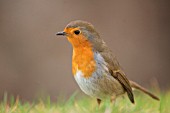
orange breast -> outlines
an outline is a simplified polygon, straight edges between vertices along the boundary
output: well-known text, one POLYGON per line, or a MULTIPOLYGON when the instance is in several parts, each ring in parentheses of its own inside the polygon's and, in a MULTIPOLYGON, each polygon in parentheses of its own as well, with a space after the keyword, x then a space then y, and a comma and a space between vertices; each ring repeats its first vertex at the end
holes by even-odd
POLYGON ((71 42, 73 46, 73 50, 72 65, 72 69, 73 75, 77 75, 76 74, 77 71, 81 71, 83 74, 85 78, 86 78, 90 77, 95 70, 96 68, 96 63, 94 58, 94 54, 92 50, 92 47, 90 43, 91 42, 85 41, 80 40, 83 42, 80 44, 76 44, 80 41, 76 42, 78 41, 74 41, 73 42, 74 38, 71 42), (74 45, 78 45, 79 46, 74 46, 74 45))
POLYGON ((85 78, 86 78, 90 77, 95 70, 96 68, 96 63, 94 59, 94 55, 92 49, 88 47, 80 47, 78 48, 74 48, 73 52, 72 67, 73 74, 76 75, 76 73, 79 69, 83 74, 85 78))

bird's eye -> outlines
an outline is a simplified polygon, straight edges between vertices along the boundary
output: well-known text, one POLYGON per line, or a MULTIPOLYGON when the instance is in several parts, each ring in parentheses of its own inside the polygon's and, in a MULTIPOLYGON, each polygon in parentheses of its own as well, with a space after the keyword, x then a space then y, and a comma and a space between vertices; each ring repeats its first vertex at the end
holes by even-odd
POLYGON ((80 34, 80 30, 76 30, 73 32, 77 35, 80 34))

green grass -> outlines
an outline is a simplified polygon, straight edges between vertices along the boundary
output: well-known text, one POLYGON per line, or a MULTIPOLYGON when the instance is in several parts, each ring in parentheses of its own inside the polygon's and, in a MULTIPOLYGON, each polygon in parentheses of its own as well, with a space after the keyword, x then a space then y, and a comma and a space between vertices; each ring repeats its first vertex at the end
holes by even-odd
POLYGON ((160 97, 161 101, 156 101, 142 93, 135 92, 135 104, 131 104, 126 95, 124 98, 118 98, 114 104, 110 104, 109 100, 103 101, 100 107, 98 107, 98 106, 95 99, 87 96, 82 96, 78 93, 73 94, 67 101, 63 98, 59 98, 57 102, 52 102, 50 101, 50 97, 47 97, 47 99, 39 99, 39 100, 32 103, 26 102, 20 102, 18 98, 14 99, 12 96, 10 99, 7 99, 7 95, 4 96, 4 100, 0 103, 0 113, 170 113, 170 92, 168 92, 160 94, 160 97))

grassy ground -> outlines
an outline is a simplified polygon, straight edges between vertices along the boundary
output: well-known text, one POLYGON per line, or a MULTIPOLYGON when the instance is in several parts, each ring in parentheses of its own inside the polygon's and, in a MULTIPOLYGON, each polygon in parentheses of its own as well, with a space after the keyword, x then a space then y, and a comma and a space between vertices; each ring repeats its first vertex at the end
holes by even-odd
POLYGON ((8 103, 7 98, 7 96, 4 96, 4 100, 0 104, 0 113, 170 113, 170 92, 164 93, 163 92, 160 96, 161 101, 156 101, 149 97, 143 94, 136 92, 135 93, 135 101, 136 101, 135 105, 131 104, 127 97, 123 98, 118 98, 114 104, 110 104, 109 100, 104 101, 99 108, 97 104, 96 100, 90 97, 86 96, 80 96, 80 95, 76 93, 71 96, 68 100, 61 99, 61 98, 56 102, 51 102, 49 97, 46 99, 40 99, 37 101, 32 103, 26 102, 22 103, 18 100, 20 99, 15 99, 12 97, 8 103))

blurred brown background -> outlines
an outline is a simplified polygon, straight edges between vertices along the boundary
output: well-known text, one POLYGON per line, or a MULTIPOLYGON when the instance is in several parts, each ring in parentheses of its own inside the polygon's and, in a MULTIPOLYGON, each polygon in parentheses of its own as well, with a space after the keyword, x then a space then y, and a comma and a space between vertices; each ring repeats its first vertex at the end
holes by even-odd
POLYGON ((156 78, 162 90, 170 88, 170 38, 170 4, 169 0, 130 0, 126 1, 116 0, 105 1, 93 0, 88 0, 84 1, 78 0, 0 0, 0 95, 2 100, 4 92, 7 92, 12 95, 18 95, 25 100, 30 100, 40 95, 45 94, 50 95, 54 100, 59 94, 64 94, 68 95, 73 93, 78 87, 75 82, 71 70, 71 61, 72 47, 65 38, 55 36, 56 31, 62 31, 64 28, 70 21, 79 19, 91 22, 115 54, 130 79, 134 80, 146 87, 151 86, 151 81, 156 78))

